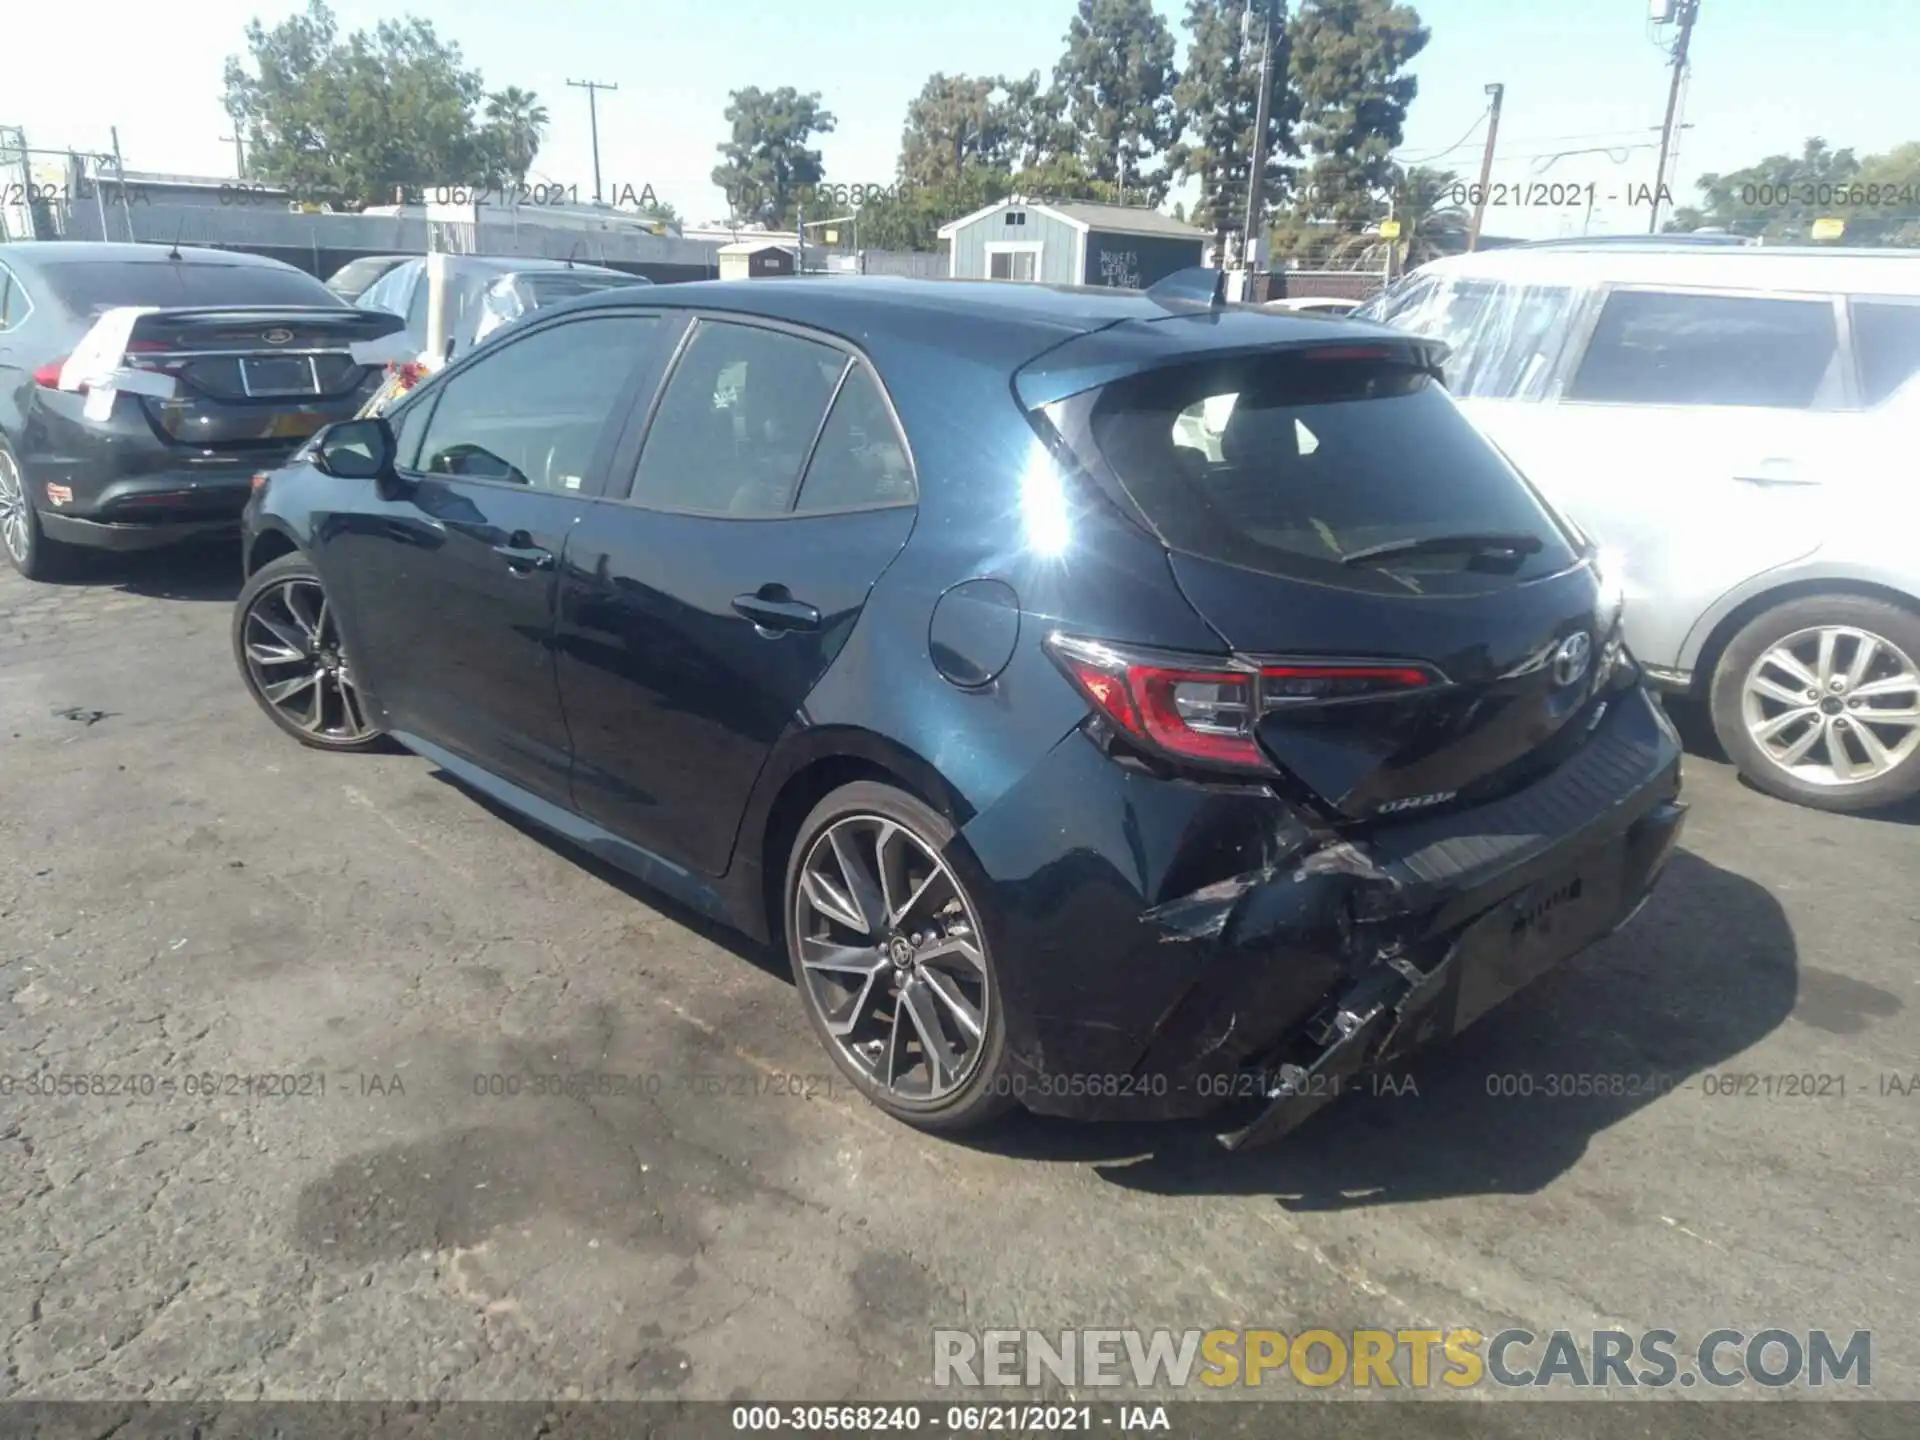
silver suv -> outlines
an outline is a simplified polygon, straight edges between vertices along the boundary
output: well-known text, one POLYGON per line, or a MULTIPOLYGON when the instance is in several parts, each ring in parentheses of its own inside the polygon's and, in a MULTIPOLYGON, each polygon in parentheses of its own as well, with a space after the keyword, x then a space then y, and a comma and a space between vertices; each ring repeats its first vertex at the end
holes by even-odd
POLYGON ((1920 254, 1859 250, 1646 245, 1533 245, 1450 258, 1422 267, 1359 314, 1448 342, 1448 387, 1481 430, 1607 553, 1626 595, 1629 645, 1657 684, 1707 703, 1720 741, 1750 781, 1773 794, 1824 810, 1857 811, 1920 794, 1920 359, 1920 254))

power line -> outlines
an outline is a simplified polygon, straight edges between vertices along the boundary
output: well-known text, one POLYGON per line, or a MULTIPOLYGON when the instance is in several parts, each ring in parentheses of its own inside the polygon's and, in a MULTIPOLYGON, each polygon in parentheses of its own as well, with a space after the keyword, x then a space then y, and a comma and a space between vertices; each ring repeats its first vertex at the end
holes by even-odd
POLYGON ((1490 104, 1475 120, 1466 133, 1450 147, 1430 154, 1414 156, 1400 156, 1395 158, 1402 164, 1420 164, 1432 160, 1441 158, 1458 150, 1467 144, 1492 112, 1492 104, 1490 104))

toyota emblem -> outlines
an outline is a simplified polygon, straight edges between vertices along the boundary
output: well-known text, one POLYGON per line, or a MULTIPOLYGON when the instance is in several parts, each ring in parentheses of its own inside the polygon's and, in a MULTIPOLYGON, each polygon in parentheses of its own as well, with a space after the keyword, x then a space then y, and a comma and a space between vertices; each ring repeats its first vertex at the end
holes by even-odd
POLYGON ((1560 687, 1572 686, 1585 677, 1590 667, 1592 645, 1590 636, 1583 631, 1569 636, 1559 645, 1552 658, 1552 673, 1556 685, 1560 687))
POLYGON ((277 328, 265 332, 262 337, 265 343, 276 346, 287 344, 295 338, 292 331, 282 328, 277 328))

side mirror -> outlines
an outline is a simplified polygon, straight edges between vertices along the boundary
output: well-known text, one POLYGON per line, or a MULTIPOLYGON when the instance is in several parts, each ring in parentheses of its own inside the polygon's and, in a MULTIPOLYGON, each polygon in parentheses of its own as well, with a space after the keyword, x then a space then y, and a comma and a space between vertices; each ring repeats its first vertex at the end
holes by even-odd
POLYGON ((375 480, 392 477, 396 445, 394 434, 387 420, 378 416, 337 422, 323 429, 315 438, 312 463, 324 473, 338 478, 375 480))

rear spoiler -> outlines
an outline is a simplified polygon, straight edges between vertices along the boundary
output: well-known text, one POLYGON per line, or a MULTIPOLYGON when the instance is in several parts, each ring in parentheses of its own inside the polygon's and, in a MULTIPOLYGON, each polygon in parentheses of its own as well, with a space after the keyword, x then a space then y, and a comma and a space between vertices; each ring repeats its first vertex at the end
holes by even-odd
POLYGON ((87 391, 86 418, 99 421, 109 417, 118 391, 168 399, 176 393, 177 383, 172 376, 129 364, 129 349, 142 322, 196 325, 266 324, 275 321, 330 324, 350 321, 359 330, 373 319, 385 333, 348 342, 343 347, 357 364, 368 366, 405 362, 416 355, 398 317, 362 310, 288 306, 260 307, 125 307, 115 307, 102 312, 61 368, 56 389, 71 392, 87 391))

